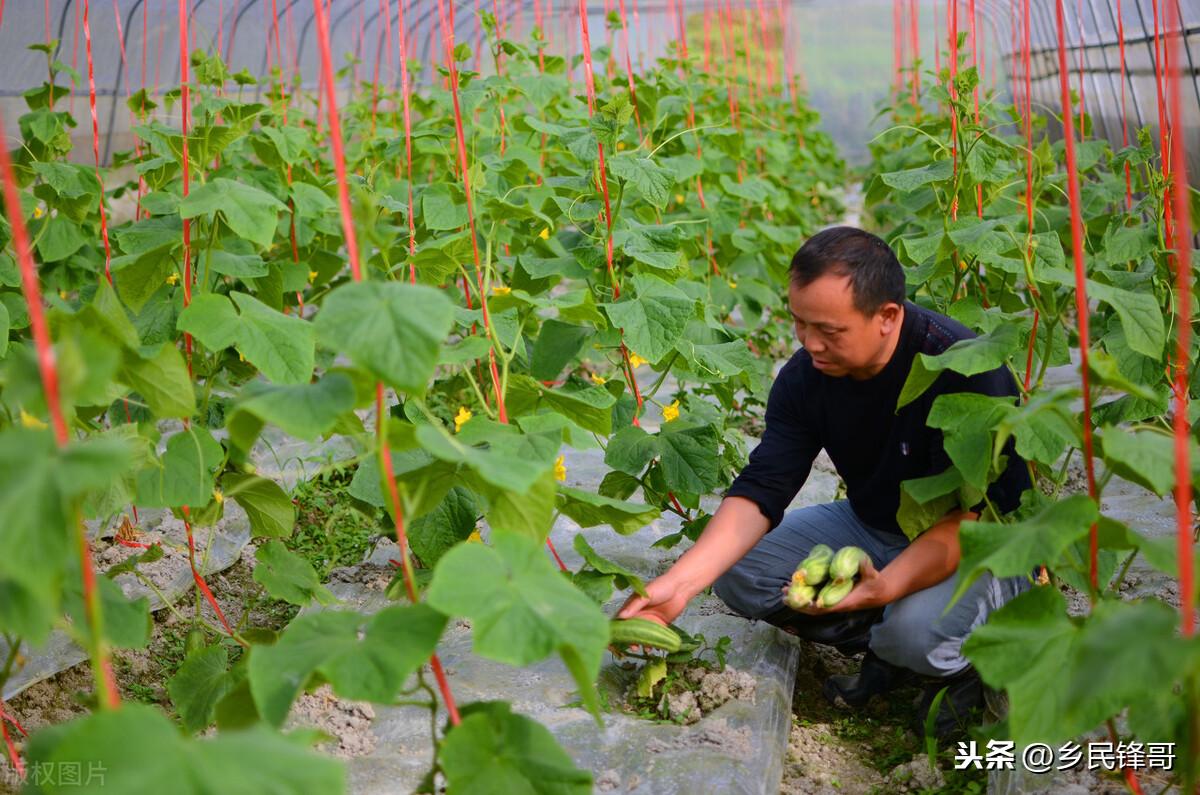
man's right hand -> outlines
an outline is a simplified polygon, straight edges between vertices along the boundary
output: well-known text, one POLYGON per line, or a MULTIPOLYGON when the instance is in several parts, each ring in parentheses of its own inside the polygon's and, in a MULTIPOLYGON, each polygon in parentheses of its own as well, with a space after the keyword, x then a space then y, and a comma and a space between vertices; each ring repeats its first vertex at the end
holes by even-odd
POLYGON ((637 617, 667 625, 675 621, 693 597, 709 586, 748 552, 769 529, 769 524, 755 503, 746 498, 733 496, 722 500, 697 542, 676 561, 667 572, 646 585, 646 596, 632 594, 618 611, 617 617, 622 619, 637 617))
POLYGON ((664 625, 672 624, 686 607, 691 598, 686 590, 672 582, 664 575, 646 584, 647 597, 635 593, 631 595, 617 613, 617 618, 624 619, 637 617, 657 622, 664 625))

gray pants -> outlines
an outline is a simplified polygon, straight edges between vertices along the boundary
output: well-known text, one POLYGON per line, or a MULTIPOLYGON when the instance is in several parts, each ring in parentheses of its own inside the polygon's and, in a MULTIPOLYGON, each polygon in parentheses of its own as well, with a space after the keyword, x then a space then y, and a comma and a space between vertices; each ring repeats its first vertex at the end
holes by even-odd
MULTIPOLYGON (((818 542, 835 549, 849 544, 862 547, 878 570, 897 557, 909 542, 905 536, 869 528, 860 521, 846 500, 789 511, 778 526, 767 534, 737 563, 715 582, 712 590, 734 611, 749 618, 760 619, 782 611, 782 587, 788 583, 797 565, 818 542)), ((944 677, 964 670, 970 663, 961 653, 962 643, 974 628, 986 621, 988 614, 1032 585, 1026 576, 998 579, 986 573, 943 615, 955 589, 956 575, 887 605, 880 620, 869 628, 869 647, 880 659, 927 676, 944 677)), ((808 620, 807 614, 784 610, 790 622, 808 620)))

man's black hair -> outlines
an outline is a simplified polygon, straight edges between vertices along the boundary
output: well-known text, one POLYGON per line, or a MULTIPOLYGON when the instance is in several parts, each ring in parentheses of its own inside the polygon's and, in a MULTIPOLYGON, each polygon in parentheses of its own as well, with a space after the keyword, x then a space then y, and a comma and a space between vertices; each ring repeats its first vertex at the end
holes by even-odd
POLYGON ((846 226, 838 226, 826 229, 809 238, 795 254, 790 265, 790 281, 794 286, 804 287, 827 273, 849 276, 854 307, 866 316, 872 316, 887 302, 903 303, 906 297, 904 270, 891 249, 881 238, 863 230, 846 226))

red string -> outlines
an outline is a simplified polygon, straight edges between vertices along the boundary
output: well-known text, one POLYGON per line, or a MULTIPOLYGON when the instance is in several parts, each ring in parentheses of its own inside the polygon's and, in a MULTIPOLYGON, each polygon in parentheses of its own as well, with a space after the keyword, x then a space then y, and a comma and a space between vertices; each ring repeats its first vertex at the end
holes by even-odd
POLYGON ((105 277, 112 285, 111 266, 111 250, 104 199, 104 185, 100 170, 99 137, 98 119, 96 107, 96 94, 93 65, 89 16, 90 0, 83 0, 83 21, 89 90, 89 106, 92 123, 92 144, 95 166, 95 175, 100 187, 99 209, 102 239, 105 253, 105 277))
MULTIPOLYGON (((334 82, 327 15, 321 0, 313 0, 324 85, 327 93, 330 129, 341 210, 341 217, 353 279, 357 282, 363 280, 358 259, 358 249, 349 204, 349 196, 334 82)), ((402 555, 404 582, 411 602, 417 603, 417 595, 407 555, 403 555, 407 542, 401 505, 395 482, 390 447, 383 435, 383 383, 376 382, 376 395, 377 429, 381 463, 387 486, 397 543, 402 555)), ((456 704, 436 653, 431 656, 431 663, 452 724, 457 726, 461 721, 456 704)))
POLYGON ((902 32, 904 24, 902 6, 903 0, 893 0, 892 18, 893 28, 893 95, 898 98, 903 84, 902 66, 903 60, 903 36, 902 32))
POLYGON ((622 30, 627 81, 628 86, 634 111, 634 115, 639 141, 643 141, 643 134, 637 102, 636 91, 632 74, 629 38, 626 15, 625 0, 619 0, 618 6, 622 30))
POLYGON ((920 77, 917 63, 920 58, 919 45, 919 11, 918 0, 910 0, 910 47, 912 58, 911 95, 914 106, 919 103, 920 77))
MULTIPOLYGON (((14 717, 5 711, 2 700, 0 702, 0 733, 3 737, 11 763, 19 778, 24 779, 25 775, 24 766, 13 741, 8 733, 6 722, 11 724, 23 735, 27 736, 27 732, 14 717)), ((0 14, 2 16, 3 2, 0 2, 0 14)))
MULTIPOLYGON (((190 104, 188 42, 188 25, 190 13, 187 0, 178 0, 179 46, 181 82, 182 146, 182 195, 184 199, 189 195, 190 185, 190 163, 188 143, 190 104)), ((184 276, 183 291, 183 304, 185 308, 190 305, 193 276, 190 255, 190 219, 184 218, 182 224, 184 276)), ((189 376, 192 372, 192 336, 185 331, 184 342, 189 376)))
MULTIPOLYGON (((458 94, 458 77, 453 51, 453 27, 448 24, 443 0, 438 0, 439 15, 455 118, 455 128, 458 147, 458 163, 465 194, 477 286, 485 329, 490 328, 490 316, 484 291, 482 268, 478 248, 472 192, 470 184, 464 128, 458 94)), ((489 362, 500 422, 507 425, 508 419, 495 358, 494 348, 489 348, 489 362)))
MULTIPOLYGON (((80 16, 81 3, 74 3, 74 30, 72 52, 72 69, 78 72, 78 50, 80 26, 80 16)), ((69 110, 72 115, 74 114, 75 93, 72 89, 69 99, 69 110)))
MULTIPOLYGON (((17 184, 7 147, 0 146, 0 177, 3 181, 4 200, 11 229, 12 241, 21 276, 22 290, 30 320, 30 328, 37 354, 37 362, 53 431, 58 448, 65 447, 70 439, 60 402, 59 381, 54 353, 44 311, 29 239, 23 218, 17 184)), ((85 612, 94 631, 100 626, 100 617, 95 575, 87 539, 82 522, 77 520, 75 524, 77 548, 80 556, 82 587, 85 612)), ((119 703, 119 695, 110 660, 97 631, 95 654, 99 663, 102 687, 101 702, 105 707, 116 707, 119 703)), ((0 113, 0 140, 5 140, 3 117, 0 113)))
MULTIPOLYGON (((947 12, 949 47, 949 68, 950 72, 949 91, 951 97, 957 99, 955 80, 957 76, 958 50, 958 25, 956 0, 948 0, 947 12)), ((951 121, 952 157, 954 172, 957 175, 958 165, 957 133, 959 121, 957 111, 952 104, 951 121)), ((951 211, 953 220, 957 220, 958 214, 958 197, 956 193, 951 200, 951 211)))
POLYGON ((182 506, 181 511, 185 517, 184 522, 188 546, 190 568, 194 581, 206 600, 217 616, 225 630, 232 638, 235 634, 204 578, 196 567, 194 537, 192 527, 189 519, 190 513, 188 506, 182 506))
MULTIPOLYGON (((1127 147, 1129 143, 1128 127, 1126 105, 1126 60, 1124 38, 1123 18, 1121 0, 1116 0, 1116 10, 1118 29, 1118 38, 1120 67, 1121 103, 1122 146, 1127 147)), ((1130 166, 1127 160, 1124 164, 1124 172, 1126 187, 1126 209, 1132 209, 1132 194, 1130 166)))
POLYGON ((1085 125, 1085 57, 1086 53, 1085 48, 1084 28, 1082 8, 1082 0, 1076 0, 1076 9, 1079 39, 1078 43, 1079 53, 1078 65, 1079 107, 1079 121, 1080 141, 1084 140, 1086 132, 1085 125))
MULTIPOLYGON (((980 122, 979 97, 979 82, 978 71, 980 67, 976 33, 976 9, 975 0, 968 0, 969 32, 969 45, 971 50, 972 64, 977 69, 977 80, 973 92, 974 123, 978 129, 980 122)), ((977 217, 983 219, 982 184, 976 184, 976 199, 977 217)))
MULTIPOLYGON (((1067 61, 1064 23, 1063 0, 1055 0, 1058 43, 1059 78, 1063 114, 1064 136, 1071 224, 1072 249, 1075 277, 1075 298, 1080 352, 1083 399, 1083 437, 1089 496, 1097 498, 1094 467, 1089 368, 1090 346, 1088 306, 1080 191, 1077 169, 1067 61)), ((1093 524, 1089 533, 1089 579, 1093 589, 1097 588, 1098 528, 1093 524)))
POLYGON ((416 284, 416 278, 414 257, 416 252, 413 188, 412 148, 411 135, 410 92, 407 63, 406 25, 404 15, 404 0, 399 0, 398 43, 399 50, 406 160, 406 172, 408 200, 409 250, 409 274, 411 283, 416 284))
MULTIPOLYGON (((1190 432, 1188 418, 1188 369, 1191 329, 1191 237, 1186 154, 1184 136, 1177 132, 1171 136, 1169 157, 1172 162, 1176 248, 1172 255, 1176 278, 1178 319, 1175 361, 1175 409, 1173 419, 1176 482, 1175 493, 1177 520, 1177 552, 1181 600, 1181 632, 1186 637, 1193 636, 1195 619, 1192 526, 1192 493, 1190 469, 1190 432)), ((1180 49, 1183 27, 1177 4, 1169 3, 1171 20, 1168 26, 1176 31, 1165 43, 1173 62, 1181 63, 1180 49)), ((1183 120, 1181 78, 1180 70, 1172 70, 1168 78, 1168 94, 1172 119, 1183 120)))

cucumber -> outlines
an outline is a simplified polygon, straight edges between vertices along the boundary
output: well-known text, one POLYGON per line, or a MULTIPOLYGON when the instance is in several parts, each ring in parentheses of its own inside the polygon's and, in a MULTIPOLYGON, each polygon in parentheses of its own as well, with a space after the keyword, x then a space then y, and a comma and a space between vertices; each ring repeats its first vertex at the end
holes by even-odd
POLYGON ((816 590, 814 586, 803 583, 798 583, 789 587, 788 591, 783 600, 787 606, 797 610, 813 603, 816 594, 816 590))
POLYGON ((668 627, 646 619, 632 618, 630 619, 618 619, 610 621, 610 637, 612 645, 621 646, 637 645, 654 647, 671 652, 679 651, 683 643, 678 633, 668 627))
POLYGON ((185 657, 190 657, 193 653, 202 649, 206 646, 207 640, 205 632, 198 627, 194 627, 186 634, 184 647, 185 657))
POLYGON ((855 582, 851 579, 847 578, 845 579, 837 579, 827 584, 819 593, 816 600, 816 606, 820 608, 826 608, 831 607, 839 603, 852 589, 855 582))
POLYGON ((825 580, 834 552, 829 546, 822 544, 817 544, 810 551, 806 558, 800 563, 792 577, 792 584, 818 585, 825 580))
POLYGON ((829 567, 829 575, 835 579, 850 579, 859 574, 861 562, 866 558, 866 553, 860 548, 856 546, 844 546, 834 555, 829 567))

